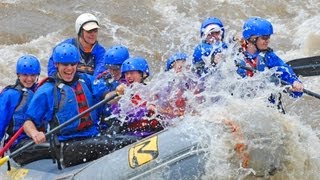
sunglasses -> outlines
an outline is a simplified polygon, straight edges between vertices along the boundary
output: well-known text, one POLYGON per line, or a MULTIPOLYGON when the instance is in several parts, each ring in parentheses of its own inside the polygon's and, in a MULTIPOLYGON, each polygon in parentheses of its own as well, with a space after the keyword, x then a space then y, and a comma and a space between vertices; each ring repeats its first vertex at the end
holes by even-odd
POLYGON ((68 65, 74 66, 78 64, 79 63, 59 63, 62 64, 64 66, 70 66, 68 65))
POLYGON ((260 36, 261 39, 266 40, 270 39, 270 35, 263 35, 265 36, 260 36))

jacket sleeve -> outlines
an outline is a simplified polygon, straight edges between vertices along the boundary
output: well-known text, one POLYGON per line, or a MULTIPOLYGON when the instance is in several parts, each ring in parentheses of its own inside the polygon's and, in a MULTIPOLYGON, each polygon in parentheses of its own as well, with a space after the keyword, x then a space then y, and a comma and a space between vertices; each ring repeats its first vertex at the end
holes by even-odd
POLYGON ((293 72, 292 68, 288 65, 274 53, 273 52, 269 52, 271 53, 266 54, 266 60, 268 68, 277 68, 275 69, 280 75, 280 79, 292 85, 295 82, 293 81, 298 81, 300 82, 298 78, 294 72, 293 72))
POLYGON ((6 90, 0 94, 0 116, 0 140, 3 138, 7 128, 9 124, 11 119, 12 119, 13 113, 17 104, 19 100, 19 95, 17 94, 12 94, 15 92, 11 90, 6 90))
POLYGON ((104 47, 102 45, 98 44, 97 44, 93 51, 95 58, 95 67, 94 74, 93 74, 95 77, 101 73, 102 73, 106 70, 105 66, 105 62, 104 58, 105 52, 106 52, 104 47))
POLYGON ((37 128, 40 128, 43 124, 43 123, 47 124, 53 118, 54 98, 53 90, 52 86, 48 86, 46 82, 45 84, 40 87, 35 93, 30 103, 26 112, 27 119, 29 119, 33 121, 37 128))

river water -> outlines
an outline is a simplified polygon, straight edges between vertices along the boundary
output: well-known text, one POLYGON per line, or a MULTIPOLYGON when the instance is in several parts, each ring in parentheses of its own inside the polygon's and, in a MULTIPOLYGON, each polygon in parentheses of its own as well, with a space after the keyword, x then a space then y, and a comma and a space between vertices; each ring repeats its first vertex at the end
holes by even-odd
MULTIPOLYGON (((81 0, 77 1, 57 0, 53 1, 45 0, 0 0, 0 88, 15 81, 15 63, 19 56, 28 53, 33 54, 40 58, 42 69, 41 78, 46 76, 48 59, 54 46, 64 39, 75 35, 74 24, 75 20, 80 13, 89 12, 95 14, 100 20, 99 40, 106 48, 116 44, 122 44, 127 46, 133 56, 137 55, 145 57, 150 63, 153 77, 157 77, 158 73, 163 71, 166 59, 173 53, 177 51, 183 51, 191 55, 196 44, 200 42, 199 29, 202 20, 209 16, 218 16, 225 25, 227 40, 241 32, 242 25, 247 18, 253 16, 259 16, 269 19, 273 24, 275 33, 272 37, 270 45, 280 57, 286 61, 309 56, 320 55, 320 16, 319 12, 320 6, 320 1, 316 0, 297 1, 261 0, 256 1, 244 0, 214 0, 210 1, 198 0, 134 0, 128 1, 120 0, 116 1, 104 0, 87 1, 81 0)), ((291 153, 292 163, 304 159, 306 164, 285 166, 282 177, 293 179, 316 178, 320 173, 319 161, 320 154, 313 152, 320 147, 319 139, 314 137, 320 137, 320 100, 306 95, 299 99, 284 97, 284 103, 287 110, 287 116, 273 115, 268 116, 269 110, 254 100, 243 102, 235 100, 230 100, 224 105, 225 109, 211 108, 211 112, 219 111, 221 116, 227 116, 221 112, 230 113, 236 112, 244 115, 236 117, 232 114, 229 118, 237 119, 240 117, 250 119, 249 124, 255 124, 257 119, 262 121, 274 119, 274 126, 281 124, 283 119, 290 127, 278 131, 284 132, 289 131, 294 134, 303 134, 304 142, 296 136, 288 137, 297 149, 287 148, 291 153), (241 112, 249 110, 243 107, 249 105, 251 114, 241 112), (254 102, 260 105, 252 106, 254 102), (304 156, 309 158, 300 158, 304 156)), ((320 79, 316 77, 302 77, 306 89, 320 93, 320 79)), ((216 178, 219 173, 217 169, 209 169, 213 174, 208 173, 205 179, 212 177, 216 178)), ((252 131, 244 129, 248 134, 256 132, 260 127, 255 126, 252 131)), ((199 119, 208 119, 213 113, 209 113, 200 117, 199 119)), ((199 111, 208 110, 206 106, 199 111)))

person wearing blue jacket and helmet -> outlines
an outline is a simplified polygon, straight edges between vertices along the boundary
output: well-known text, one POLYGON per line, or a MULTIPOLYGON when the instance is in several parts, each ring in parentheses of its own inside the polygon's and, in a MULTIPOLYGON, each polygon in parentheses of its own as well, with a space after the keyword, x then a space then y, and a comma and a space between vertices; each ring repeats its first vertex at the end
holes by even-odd
MULTIPOLYGON (((273 68, 276 70, 278 78, 290 85, 291 85, 290 91, 292 96, 297 97, 301 97, 303 89, 303 85, 295 74, 290 66, 286 64, 283 60, 276 55, 272 49, 268 47, 273 30, 272 24, 267 20, 263 18, 259 17, 252 17, 245 21, 243 28, 242 34, 244 39, 242 46, 242 51, 241 56, 237 58, 236 63, 238 67, 237 72, 241 77, 252 76, 257 72, 262 71, 273 68)), ((274 102, 274 98, 271 98, 271 102, 274 102)), ((282 110, 284 112, 283 107, 282 110)))
MULTIPOLYGON (((81 59, 76 69, 80 72, 87 73, 91 75, 96 76, 106 70, 104 60, 105 48, 97 41, 98 31, 100 27, 100 23, 97 17, 92 14, 88 13, 83 13, 76 19, 75 24, 75 31, 78 37, 74 38, 70 38, 60 43, 60 44, 65 43, 71 44, 77 47, 80 54, 81 59)), ((48 62, 48 76, 52 76, 57 70, 54 65, 53 56, 52 54, 48 62)))
POLYGON ((197 74, 201 75, 203 73, 207 73, 208 71, 208 64, 210 64, 214 66, 223 58, 222 56, 223 50, 227 49, 227 45, 224 41, 225 31, 224 26, 222 22, 219 18, 215 17, 208 17, 203 21, 201 25, 200 30, 201 43, 196 46, 193 53, 193 60, 192 62, 194 66, 197 73, 197 74))
MULTIPOLYGON (((117 86, 121 84, 121 83, 125 83, 125 80, 121 73, 121 66, 123 62, 129 58, 129 51, 127 47, 122 45, 115 45, 107 49, 106 53, 104 57, 105 63, 107 70, 97 76, 93 83, 93 93, 95 96, 100 95, 103 97, 108 93, 115 90, 117 86)), ((111 125, 110 124, 111 120, 108 118, 111 114, 112 105, 108 104, 106 106, 102 106, 99 110, 101 112, 99 127, 100 125, 100 132, 104 134, 111 125)))
MULTIPOLYGON (((88 74, 77 72, 77 66, 80 62, 80 55, 77 48, 73 45, 67 43, 61 44, 54 48, 53 58, 57 71, 54 76, 38 88, 30 103, 26 113, 27 118, 24 124, 24 129, 27 135, 32 138, 36 144, 40 144, 46 141, 46 137, 43 131, 36 129, 44 122, 47 128, 52 129, 66 122, 77 115, 93 106, 95 102, 89 87, 91 83, 88 78, 82 78, 88 74)), ((91 112, 86 114, 69 124, 64 126, 59 132, 50 137, 50 142, 54 144, 53 153, 54 151, 54 157, 58 160, 58 164, 65 166, 72 166, 84 162, 83 159, 90 161, 98 158, 135 141, 135 139, 123 137, 118 137, 114 139, 110 136, 97 136, 99 132, 98 127, 98 115, 94 108, 91 112)))
MULTIPOLYGON (((22 55, 18 60, 16 64, 16 69, 17 79, 14 85, 10 85, 4 88, 0 95, 0 114, 1 112, 0 121, 0 140, 4 138, 6 133, 8 136, 5 142, 11 139, 16 132, 22 127, 26 117, 26 111, 31 100, 33 96, 37 85, 38 77, 41 71, 41 67, 39 59, 33 55, 22 55)), ((49 153, 39 155, 38 152, 30 151, 27 149, 24 153, 13 158, 15 161, 21 165, 34 160, 50 157, 49 153)), ((27 135, 23 131, 10 147, 11 153, 26 143, 29 139, 27 135)), ((43 150, 48 151, 48 148, 43 150)))
POLYGON ((186 68, 185 66, 187 58, 188 58, 187 54, 182 52, 178 52, 176 53, 175 53, 171 56, 170 57, 166 62, 165 72, 166 71, 168 71, 172 69, 177 73, 181 72, 184 69, 182 68, 186 68))
MULTIPOLYGON (((136 93, 130 94, 130 101, 128 105, 129 108, 122 108, 120 104, 113 106, 113 115, 117 117, 119 120, 126 119, 122 122, 114 123, 113 127, 110 128, 110 131, 114 133, 126 134, 135 136, 139 138, 146 137, 150 135, 163 129, 159 121, 152 116, 154 113, 154 106, 148 103, 143 97, 150 95, 145 92, 144 94, 140 94, 136 93), (125 115, 125 117, 121 116, 125 115)), ((106 97, 111 96, 116 93, 123 95, 126 90, 130 89, 139 84, 145 84, 144 80, 150 76, 150 71, 148 63, 146 59, 142 57, 131 57, 124 61, 121 67, 121 73, 125 78, 126 82, 119 85, 116 90, 111 92, 106 95, 106 97)), ((111 102, 114 104, 115 102, 111 102)))

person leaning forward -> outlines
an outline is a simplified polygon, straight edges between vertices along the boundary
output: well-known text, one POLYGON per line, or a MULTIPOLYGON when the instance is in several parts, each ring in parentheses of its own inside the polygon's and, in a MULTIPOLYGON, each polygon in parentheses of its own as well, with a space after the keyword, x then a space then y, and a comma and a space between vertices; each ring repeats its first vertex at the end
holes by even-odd
MULTIPOLYGON (((80 61, 80 55, 76 47, 70 44, 61 44, 54 48, 53 58, 57 71, 49 80, 39 87, 31 101, 26 113, 27 117, 24 127, 26 134, 31 137, 36 144, 40 144, 46 141, 45 133, 36 129, 43 122, 52 129, 74 117, 80 113, 93 106, 94 98, 86 82, 85 73, 77 73, 77 66, 80 61)), ((90 161, 98 158, 135 141, 135 139, 128 136, 123 136, 115 138, 104 136, 98 136, 98 120, 96 111, 94 110, 89 113, 76 120, 62 128, 57 134, 50 139, 51 142, 57 142, 53 151, 56 159, 61 160, 57 162, 66 167, 90 161)))
MULTIPOLYGON (((81 72, 96 76, 106 70, 105 65, 104 59, 105 49, 97 40, 98 32, 99 27, 100 29, 99 21, 97 17, 89 13, 84 13, 79 16, 76 20, 75 25, 75 31, 78 37, 74 38, 69 38, 61 43, 66 43, 71 44, 76 46, 81 55, 81 59, 77 68, 78 71, 81 72)), ((53 56, 51 55, 48 62, 48 76, 52 76, 57 70, 54 64, 53 56)))

